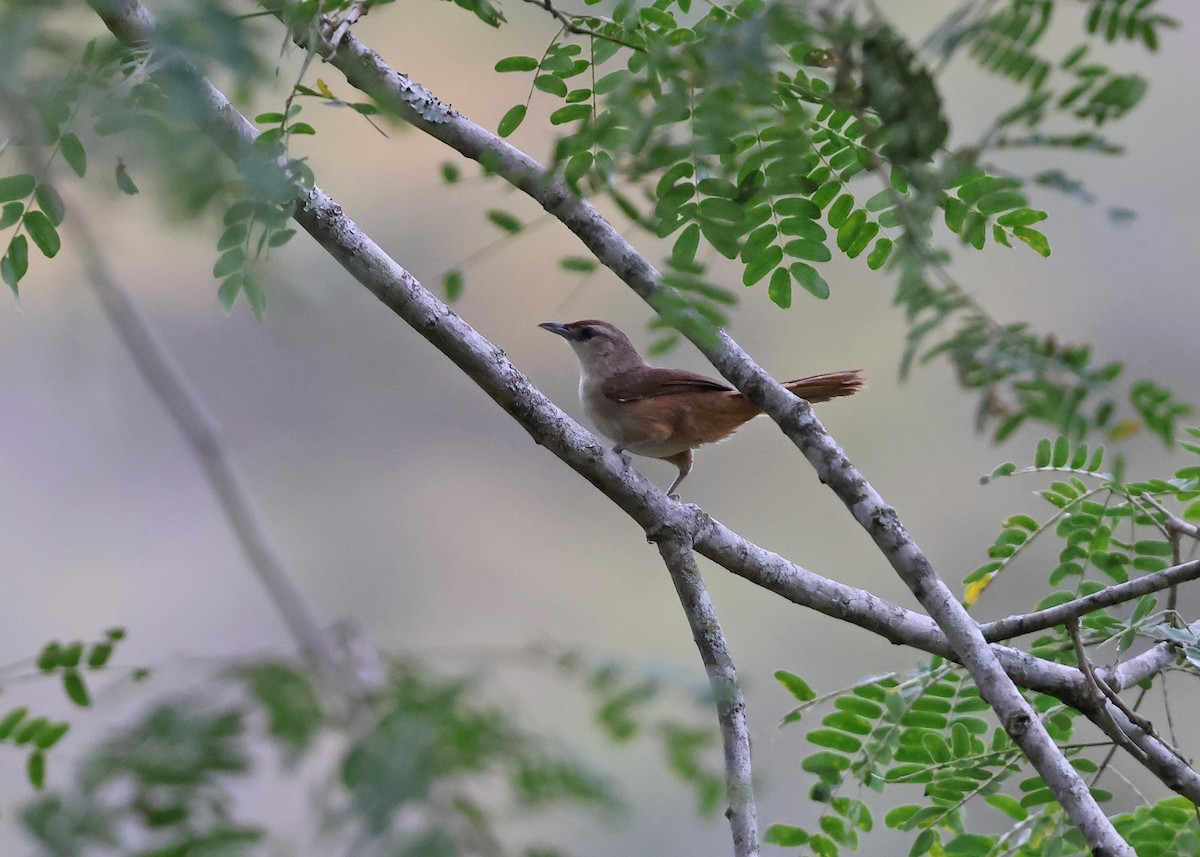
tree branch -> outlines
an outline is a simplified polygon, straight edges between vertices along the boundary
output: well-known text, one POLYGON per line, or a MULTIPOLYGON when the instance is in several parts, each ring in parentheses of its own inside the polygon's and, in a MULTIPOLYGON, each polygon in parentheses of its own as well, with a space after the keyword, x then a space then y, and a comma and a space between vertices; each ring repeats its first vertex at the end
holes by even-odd
POLYGON ((981 629, 986 639, 992 642, 1009 639, 1060 625, 1091 612, 1135 599, 1148 594, 1200 577, 1200 560, 1195 560, 1149 574, 1124 583, 1107 587, 1092 594, 1039 611, 1011 616, 982 625, 981 629))
POLYGON ((694 522, 679 521, 665 525, 652 536, 670 573, 706 670, 716 706, 724 750, 726 791, 729 802, 727 814, 732 829, 735 857, 757 857, 759 850, 756 810, 752 786, 750 742, 745 703, 738 681, 735 667, 716 613, 699 572, 692 550, 694 522))

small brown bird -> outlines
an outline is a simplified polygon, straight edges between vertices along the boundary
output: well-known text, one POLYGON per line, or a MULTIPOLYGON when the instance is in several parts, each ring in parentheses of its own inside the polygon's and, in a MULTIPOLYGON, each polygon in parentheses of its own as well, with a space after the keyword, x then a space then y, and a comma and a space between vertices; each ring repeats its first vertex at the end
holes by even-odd
MULTIPOLYGON (((612 324, 597 320, 583 320, 570 323, 546 322, 538 326, 564 337, 574 350, 581 367, 579 393, 585 412, 601 433, 616 442, 613 451, 622 454, 627 450, 642 456, 667 460, 680 470, 667 492, 670 496, 692 469, 694 448, 723 440, 762 411, 729 385, 692 372, 649 366, 626 335, 612 324)), ((783 384, 796 395, 813 403, 851 395, 866 386, 857 369, 800 378, 783 384)))

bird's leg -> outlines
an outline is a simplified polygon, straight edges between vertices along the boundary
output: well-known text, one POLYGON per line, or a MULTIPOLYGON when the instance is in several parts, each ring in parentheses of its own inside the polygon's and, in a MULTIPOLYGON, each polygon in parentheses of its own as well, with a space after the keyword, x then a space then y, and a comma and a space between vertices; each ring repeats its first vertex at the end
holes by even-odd
POLYGON ((690 449, 664 459, 677 466, 679 470, 679 473, 666 492, 669 498, 679 500, 679 495, 675 493, 675 490, 692 469, 693 461, 693 453, 690 449))
POLYGON ((616 445, 609 450, 612 452, 618 454, 621 458, 623 463, 626 468, 630 467, 632 463, 631 457, 626 453, 624 447, 616 445))

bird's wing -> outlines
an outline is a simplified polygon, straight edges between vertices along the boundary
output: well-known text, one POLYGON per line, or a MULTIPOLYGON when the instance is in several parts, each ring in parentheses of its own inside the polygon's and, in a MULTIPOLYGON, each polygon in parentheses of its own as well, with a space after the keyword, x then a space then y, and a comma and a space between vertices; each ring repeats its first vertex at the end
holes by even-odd
POLYGON ((626 402, 646 399, 667 395, 690 392, 703 392, 714 393, 732 392, 732 387, 705 376, 680 370, 650 367, 641 367, 611 377, 600 386, 605 397, 613 401, 626 402))

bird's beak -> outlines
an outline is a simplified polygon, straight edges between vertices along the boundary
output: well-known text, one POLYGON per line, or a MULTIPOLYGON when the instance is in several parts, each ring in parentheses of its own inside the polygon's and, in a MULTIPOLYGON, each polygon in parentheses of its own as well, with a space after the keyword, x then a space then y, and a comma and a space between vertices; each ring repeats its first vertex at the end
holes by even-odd
POLYGON ((541 328, 561 336, 569 340, 573 338, 572 333, 566 324, 555 322, 547 322, 537 325, 541 328))

